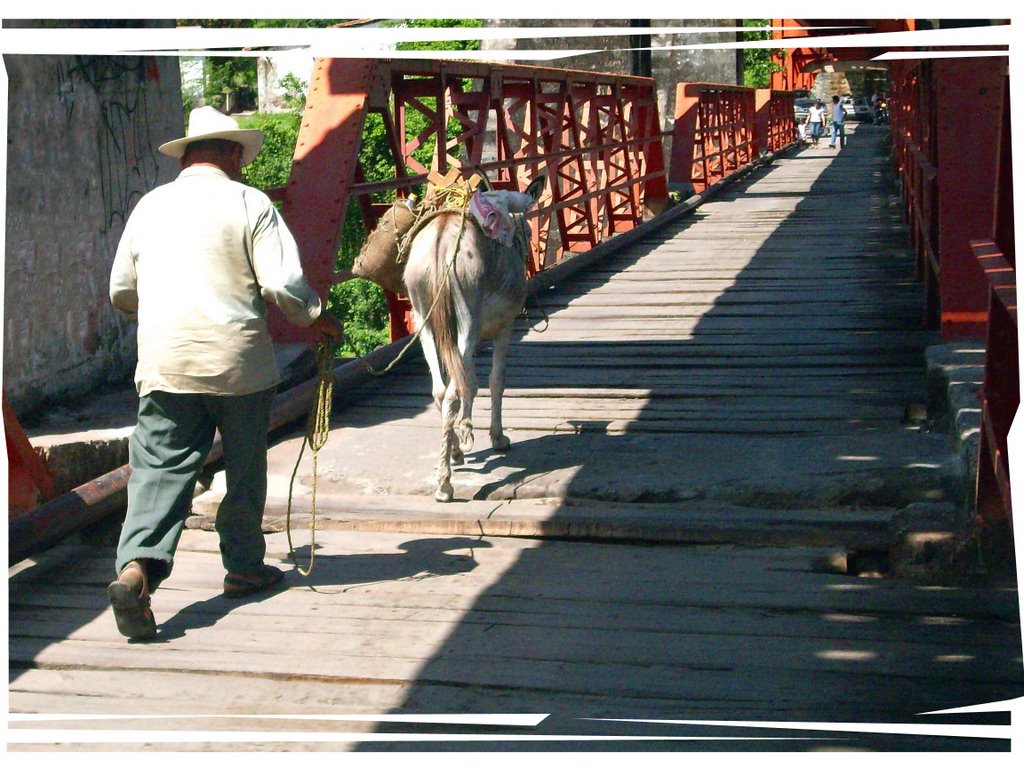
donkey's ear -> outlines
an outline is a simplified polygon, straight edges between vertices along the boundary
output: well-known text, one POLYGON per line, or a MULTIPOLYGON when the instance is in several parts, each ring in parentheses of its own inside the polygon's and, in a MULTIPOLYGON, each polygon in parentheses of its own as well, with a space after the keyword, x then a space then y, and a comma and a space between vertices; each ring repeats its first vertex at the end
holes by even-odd
POLYGON ((474 169, 475 174, 480 178, 479 188, 483 191, 488 192, 494 191, 492 185, 486 173, 479 165, 475 165, 474 169))
POLYGON ((525 191, 525 194, 529 195, 535 203, 538 200, 542 193, 546 180, 546 175, 541 175, 533 180, 529 185, 525 191))

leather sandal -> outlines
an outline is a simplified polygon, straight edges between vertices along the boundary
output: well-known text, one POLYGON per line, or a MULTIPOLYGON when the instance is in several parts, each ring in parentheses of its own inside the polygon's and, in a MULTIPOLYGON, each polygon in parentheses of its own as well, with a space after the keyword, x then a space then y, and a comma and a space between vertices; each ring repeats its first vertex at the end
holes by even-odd
POLYGON ((133 640, 149 640, 157 635, 155 619, 150 607, 150 597, 145 566, 138 561, 131 561, 120 573, 117 580, 111 583, 107 590, 118 630, 124 636, 133 640))
POLYGON ((284 577, 284 571, 274 566, 263 564, 255 574, 228 573, 224 578, 224 597, 235 599, 244 597, 267 589, 281 582, 284 577))

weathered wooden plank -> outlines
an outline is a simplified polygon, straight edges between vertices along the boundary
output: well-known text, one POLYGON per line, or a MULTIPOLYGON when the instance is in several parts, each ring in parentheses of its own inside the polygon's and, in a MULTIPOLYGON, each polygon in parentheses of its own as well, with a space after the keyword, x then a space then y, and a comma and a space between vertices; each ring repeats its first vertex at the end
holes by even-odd
MULTIPOLYGON (((579 597, 599 604, 601 609, 565 611, 561 598, 531 597, 513 610, 508 598, 499 605, 495 594, 474 602, 470 611, 449 603, 450 595, 432 590, 429 601, 385 611, 373 602, 335 601, 293 588, 286 598, 270 604, 252 603, 231 612, 234 631, 286 633, 303 624, 303 633, 324 637, 337 633, 332 627, 344 622, 346 637, 386 637, 392 649, 419 639, 426 628, 440 625, 519 628, 536 634, 537 642, 544 632, 590 633, 596 651, 609 647, 604 633, 636 632, 641 646, 650 642, 649 653, 661 648, 668 652, 677 643, 699 643, 700 636, 711 634, 784 642, 787 637, 802 641, 871 642, 893 650, 897 646, 912 648, 922 654, 943 654, 952 646, 984 645, 993 653, 1011 657, 1020 647, 1019 627, 986 616, 932 615, 926 623, 905 614, 892 614, 869 605, 859 612, 825 611, 816 606, 761 611, 738 622, 742 605, 727 601, 722 605, 669 605, 648 599, 614 600, 597 596, 579 597), (305 621, 311 604, 315 604, 317 621, 305 621), (651 610, 658 607, 657 625, 650 624, 651 610)), ((95 603, 87 594, 52 591, 18 604, 57 614, 44 627, 27 616, 17 618, 9 628, 12 638, 53 640, 65 637, 77 641, 110 641, 113 623, 107 612, 98 618, 95 603)), ((179 583, 174 590, 162 593, 156 604, 162 617, 183 611, 215 618, 226 606, 205 602, 196 607, 194 591, 179 583)), ((11 657, 19 665, 27 659, 11 657)), ((209 590, 194 589, 205 597, 209 590)))
MULTIPOLYGON (((545 609, 563 613, 575 603, 597 602, 602 608, 590 618, 599 621, 606 610, 630 611, 642 624, 652 609, 704 608, 723 613, 761 606, 761 614, 800 612, 870 613, 881 619, 923 624, 928 617, 955 633, 965 620, 976 619, 1013 632, 1019 625, 1015 591, 959 587, 929 587, 896 580, 860 579, 822 571, 817 564, 831 551, 813 548, 665 547, 606 545, 598 543, 421 536, 324 531, 317 539, 331 557, 319 557, 311 580, 288 579, 295 587, 266 601, 236 603, 219 597, 223 571, 216 553, 216 536, 211 532, 189 530, 183 536, 176 571, 160 595, 176 608, 195 603, 197 610, 219 613, 288 612, 295 606, 315 602, 324 611, 356 605, 380 606, 380 596, 388 594, 388 608, 417 611, 431 605, 456 612, 491 600, 498 611, 510 601, 520 603, 523 616, 545 609), (358 588, 327 592, 329 586, 358 588), (560 607, 541 609, 543 600, 560 607)), ((81 568, 38 577, 44 593, 63 593, 69 599, 107 611, 104 588, 110 577, 111 562, 93 557, 81 568)), ((37 604, 40 586, 25 573, 10 587, 11 606, 37 604)), ((288 545, 283 533, 268 535, 270 557, 283 557, 288 545)))

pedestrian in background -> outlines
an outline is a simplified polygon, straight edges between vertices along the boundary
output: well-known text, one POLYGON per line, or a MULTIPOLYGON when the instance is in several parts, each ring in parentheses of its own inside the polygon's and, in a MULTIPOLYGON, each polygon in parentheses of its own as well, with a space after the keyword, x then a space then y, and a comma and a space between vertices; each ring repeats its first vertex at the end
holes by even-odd
POLYGON ((821 100, 817 100, 809 109, 806 123, 808 132, 813 147, 817 147, 824 129, 825 117, 826 113, 825 106, 821 100))
POLYGON ((834 95, 832 99, 831 117, 832 133, 830 144, 828 146, 834 149, 838 141, 839 149, 845 145, 845 133, 844 128, 845 116, 845 112, 838 96, 834 95))
POLYGON ((225 571, 224 596, 240 597, 271 587, 283 578, 282 570, 264 563, 266 547, 262 529, 267 483, 267 438, 271 407, 279 377, 266 319, 266 302, 276 303, 289 323, 314 329, 324 339, 340 339, 343 325, 326 310, 304 276, 296 243, 270 199, 263 192, 241 183, 241 169, 258 155, 264 139, 261 130, 241 130, 234 119, 208 106, 192 110, 186 137, 160 145, 159 152, 179 159, 182 170, 176 179, 142 196, 127 222, 115 256, 110 279, 112 306, 138 322, 138 361, 135 378, 139 396, 138 423, 129 441, 128 508, 116 554, 116 579, 107 589, 120 634, 141 641, 157 635, 149 596, 169 575, 197 480, 218 429, 222 437, 227 489, 215 521, 225 571))

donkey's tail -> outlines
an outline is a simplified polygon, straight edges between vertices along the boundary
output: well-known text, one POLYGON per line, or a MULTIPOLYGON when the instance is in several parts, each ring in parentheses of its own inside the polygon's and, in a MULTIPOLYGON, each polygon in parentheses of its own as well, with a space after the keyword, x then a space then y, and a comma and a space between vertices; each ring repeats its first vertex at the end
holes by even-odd
MULTIPOLYGON (((444 226, 438 228, 437 241, 434 248, 435 262, 431 271, 431 293, 435 303, 428 319, 442 368, 454 384, 460 403, 460 413, 469 393, 469 383, 463 357, 458 347, 458 315, 452 288, 455 279, 455 260, 457 256, 458 237, 451 238, 452 227, 444 226)), ((448 222, 458 222, 457 217, 447 217, 448 222)))

